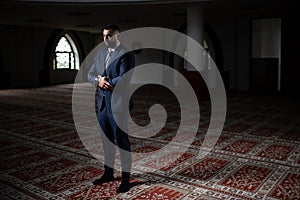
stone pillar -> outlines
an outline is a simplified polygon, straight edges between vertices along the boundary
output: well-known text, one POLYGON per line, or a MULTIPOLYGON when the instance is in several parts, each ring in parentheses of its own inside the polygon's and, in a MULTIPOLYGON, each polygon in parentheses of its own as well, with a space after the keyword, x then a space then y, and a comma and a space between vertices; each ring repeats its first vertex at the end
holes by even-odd
MULTIPOLYGON (((203 47, 204 41, 204 19, 202 7, 194 5, 192 6, 188 6, 187 9, 187 35, 194 39, 195 40, 203 47)), ((204 53, 203 49, 200 49, 195 46, 192 42, 187 41, 187 57, 191 58, 200 64, 200 70, 206 69, 205 68, 204 53)), ((195 71, 195 70, 191 65, 187 65, 187 71, 195 71)))
POLYGON ((182 73, 192 86, 194 91, 197 96, 199 101, 203 101, 208 100, 208 92, 205 81, 207 72, 206 73, 207 68, 205 65, 205 51, 203 47, 204 43, 204 18, 203 11, 201 7, 197 5, 192 5, 187 7, 187 35, 194 39, 198 43, 202 46, 201 48, 191 41, 187 40, 187 46, 186 57, 192 60, 195 66, 193 66, 186 62, 186 67, 185 65, 186 71, 182 73), (198 71, 202 71, 201 72, 203 76, 202 77, 198 71), (200 67, 196 69, 194 67, 200 67))

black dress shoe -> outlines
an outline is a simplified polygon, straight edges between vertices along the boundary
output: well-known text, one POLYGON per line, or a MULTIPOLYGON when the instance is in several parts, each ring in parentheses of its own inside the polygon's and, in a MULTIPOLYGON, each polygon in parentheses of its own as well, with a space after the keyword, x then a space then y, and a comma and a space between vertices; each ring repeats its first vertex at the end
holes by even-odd
POLYGON ((120 185, 117 190, 117 193, 124 193, 130 190, 131 186, 130 187, 130 182, 128 181, 122 181, 120 185))
POLYGON ((101 178, 97 179, 92 182, 94 186, 95 185, 98 185, 109 182, 113 181, 114 179, 113 175, 111 175, 103 174, 101 178))

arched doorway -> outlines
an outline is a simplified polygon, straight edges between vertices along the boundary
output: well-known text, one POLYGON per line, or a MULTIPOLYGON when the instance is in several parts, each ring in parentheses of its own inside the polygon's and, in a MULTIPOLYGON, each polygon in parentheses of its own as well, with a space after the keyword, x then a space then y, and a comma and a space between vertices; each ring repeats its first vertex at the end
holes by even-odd
MULTIPOLYGON (((206 23, 204 25, 204 43, 203 47, 206 51, 205 54, 205 66, 204 70, 208 77, 208 83, 206 83, 198 72, 194 71, 187 71, 187 64, 186 59, 176 55, 172 54, 170 57, 170 66, 172 66, 178 71, 184 75, 187 80, 188 80, 195 91, 199 101, 208 100, 209 96, 207 87, 216 87, 216 83, 215 72, 210 61, 213 60, 217 66, 219 71, 223 77, 226 76, 224 72, 223 59, 223 55, 220 43, 215 33, 211 27, 206 23)), ((187 24, 184 24, 179 28, 179 32, 186 34, 187 30, 187 24)), ((176 82, 178 78, 174 77, 173 81, 175 85, 180 84, 176 82)), ((176 41, 173 42, 176 43, 176 41)))
MULTIPOLYGON (((222 47, 221 49, 221 44, 215 32, 209 24, 205 23, 204 24, 204 44, 203 48, 205 49, 216 64, 221 74, 224 72, 223 58, 222 47)), ((176 57, 177 56, 174 55, 170 56, 170 65, 180 71, 184 70, 185 62, 184 64, 184 59, 176 57)), ((180 32, 186 34, 187 30, 187 24, 185 23, 177 30, 180 32)))

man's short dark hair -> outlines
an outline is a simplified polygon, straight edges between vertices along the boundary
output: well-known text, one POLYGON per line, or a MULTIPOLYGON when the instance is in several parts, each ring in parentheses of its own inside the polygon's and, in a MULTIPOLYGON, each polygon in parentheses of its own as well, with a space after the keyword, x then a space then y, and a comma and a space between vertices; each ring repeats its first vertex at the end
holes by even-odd
POLYGON ((116 30, 120 32, 120 29, 118 25, 114 24, 108 24, 110 25, 106 25, 105 28, 104 26, 101 33, 103 33, 104 30, 111 30, 116 31, 116 30))

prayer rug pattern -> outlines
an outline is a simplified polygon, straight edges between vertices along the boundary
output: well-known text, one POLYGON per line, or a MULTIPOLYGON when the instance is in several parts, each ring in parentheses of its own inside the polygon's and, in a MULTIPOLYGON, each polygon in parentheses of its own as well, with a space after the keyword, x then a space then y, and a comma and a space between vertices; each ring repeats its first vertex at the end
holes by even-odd
MULTIPOLYGON (((178 127, 182 120, 179 115, 182 108, 178 107, 178 101, 159 87, 149 87, 134 94, 134 109, 131 114, 134 121, 141 126, 145 126, 151 122, 148 112, 151 105, 160 104, 164 107, 167 113, 166 125, 156 134, 151 133, 152 129, 142 132, 133 127, 129 127, 129 132, 135 135, 153 135, 149 137, 130 137, 133 153, 150 153, 149 156, 139 155, 134 157, 134 172, 131 181, 132 187, 128 193, 118 194, 116 190, 120 183, 120 171, 115 173, 116 181, 97 186, 92 186, 92 181, 102 175, 103 171, 102 163, 94 157, 91 153, 101 152, 98 139, 97 124, 93 123, 84 115, 85 111, 83 106, 79 126, 95 134, 91 136, 87 135, 86 143, 82 142, 78 136, 72 114, 72 84, 65 84, 40 88, 16 90, 0 90, 0 131, 1 135, 0 146, 0 193, 1 199, 135 199, 165 199, 204 200, 229 199, 265 199, 269 200, 286 199, 300 199, 300 118, 299 113, 300 103, 295 100, 270 95, 239 93, 228 93, 227 115, 223 131, 220 137, 216 138, 212 136, 205 138, 210 120, 210 102, 200 102, 201 116, 197 133, 193 134, 188 130, 194 122, 193 116, 189 116, 185 127, 171 151, 163 153, 160 157, 151 154, 170 144, 177 134, 178 127), (200 149, 204 142, 217 142, 211 150, 200 149), (180 153, 184 142, 195 136, 185 153, 180 153), (91 146, 90 152, 86 149, 85 144, 91 146), (169 160, 174 157, 178 158, 169 164, 169 160), (158 97, 156 90, 161 90, 158 97)), ((161 116, 154 114, 156 120, 162 120, 161 116)), ((213 125, 216 129, 219 125, 216 120, 213 125)), ((83 96, 88 94, 82 91, 83 96)), ((84 88, 84 84, 78 86, 84 88)))

